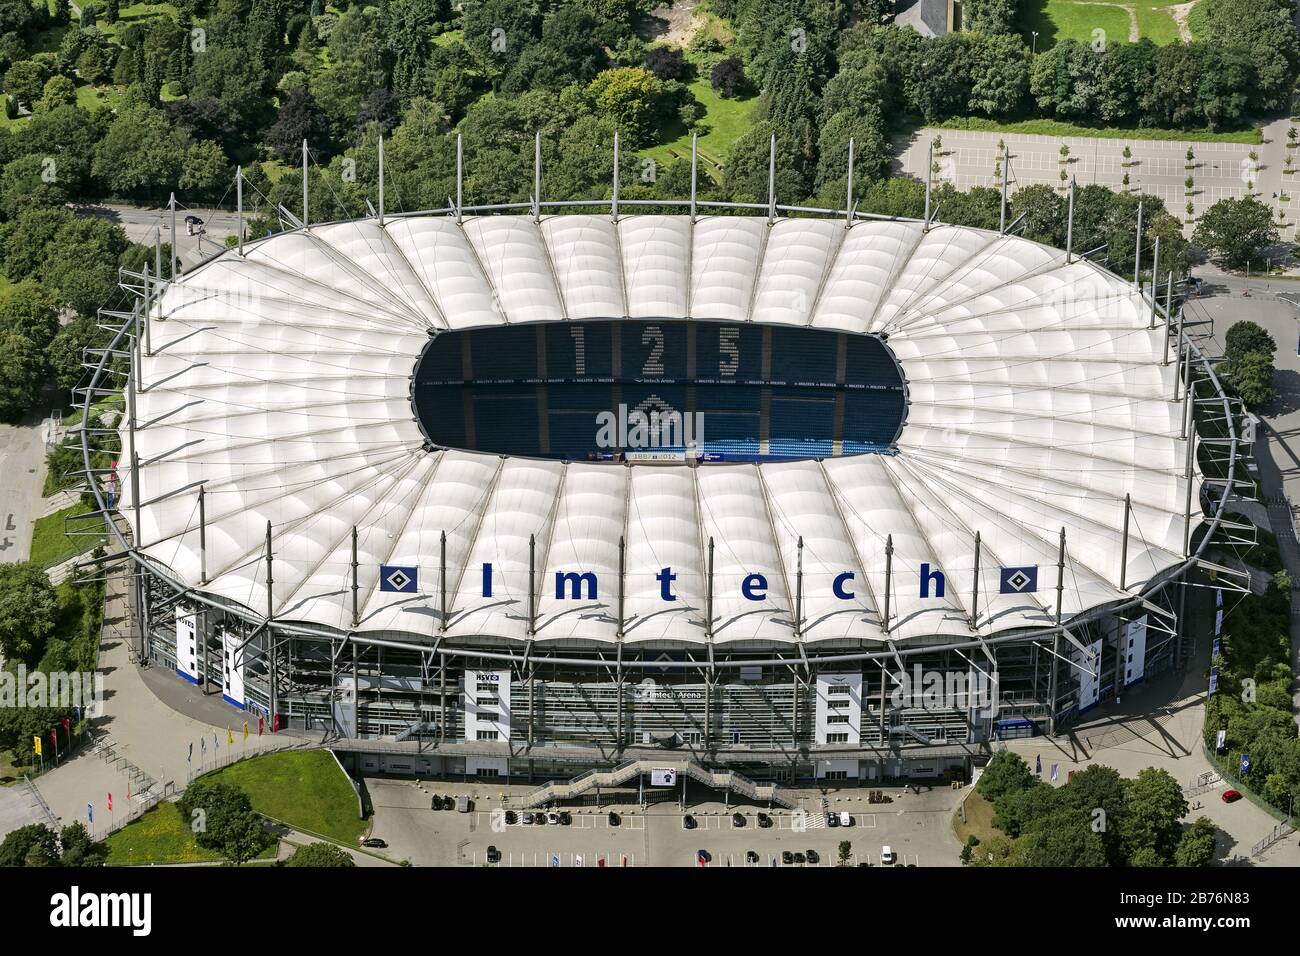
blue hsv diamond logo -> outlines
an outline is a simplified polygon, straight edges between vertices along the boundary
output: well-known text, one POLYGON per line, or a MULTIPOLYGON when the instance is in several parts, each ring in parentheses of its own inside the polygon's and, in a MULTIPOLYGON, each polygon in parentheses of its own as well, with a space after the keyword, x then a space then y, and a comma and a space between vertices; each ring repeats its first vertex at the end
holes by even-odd
POLYGON ((409 593, 417 593, 418 569, 415 567, 382 565, 380 571, 380 590, 384 592, 409 593))
POLYGON ((1000 568, 1000 594, 1031 593, 1037 591, 1037 566, 1025 566, 1021 567, 1000 568))

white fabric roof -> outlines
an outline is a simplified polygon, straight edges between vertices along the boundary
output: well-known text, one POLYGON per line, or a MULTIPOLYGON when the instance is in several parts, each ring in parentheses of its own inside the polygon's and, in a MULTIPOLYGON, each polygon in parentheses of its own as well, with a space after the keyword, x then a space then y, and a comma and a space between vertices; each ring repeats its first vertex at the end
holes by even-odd
MULTIPOLYGON (((153 355, 142 360, 137 436, 141 505, 137 541, 189 586, 200 582, 197 488, 206 487, 208 591, 265 611, 265 523, 273 525, 275 617, 348 630, 351 625, 351 527, 358 526, 362 630, 440 634, 439 546, 447 533, 448 636, 527 639, 529 536, 537 538, 537 640, 616 641, 618 538, 626 539, 625 641, 705 642, 707 540, 715 541, 713 642, 793 642, 798 537, 803 537, 803 642, 883 638, 886 535, 893 538, 890 640, 993 634, 1053 620, 1059 529, 1067 532, 1066 617, 1118 599, 1125 494, 1132 494, 1127 591, 1182 560, 1185 450, 1163 338, 1133 288, 1105 270, 1026 240, 960 227, 916 223, 739 217, 562 215, 535 222, 526 217, 417 217, 320 225, 226 253, 165 288, 151 314, 153 355), (701 318, 790 324, 886 335, 906 378, 910 404, 896 454, 753 465, 623 465, 511 459, 459 451, 426 451, 410 404, 411 375, 430 328, 620 317, 701 318), (598 600, 556 600, 552 581, 557 570, 599 575, 598 600), (1037 594, 999 594, 999 567, 1039 565, 1037 594), (380 564, 418 566, 419 594, 381 592, 380 564), (918 597, 923 562, 947 575, 945 597, 918 597), (740 580, 754 572, 768 578, 761 601, 744 598, 740 580), (656 573, 667 566, 675 573, 675 602, 664 602, 656 573), (979 608, 973 609, 975 531, 982 533, 979 608), (480 594, 482 563, 494 565, 494 596, 480 594), (833 593, 835 578, 853 572, 849 601, 833 593)), ((128 431, 123 425, 122 513, 133 522, 128 431)))

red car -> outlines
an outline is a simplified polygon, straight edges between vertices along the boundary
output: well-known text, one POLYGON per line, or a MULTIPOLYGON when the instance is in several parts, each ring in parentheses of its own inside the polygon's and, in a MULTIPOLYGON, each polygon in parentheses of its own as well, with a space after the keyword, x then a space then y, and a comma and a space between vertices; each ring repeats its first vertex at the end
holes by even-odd
POLYGON ((1227 789, 1221 794, 1221 798, 1224 803, 1233 803, 1242 798, 1242 794, 1238 791, 1234 789, 1227 789))

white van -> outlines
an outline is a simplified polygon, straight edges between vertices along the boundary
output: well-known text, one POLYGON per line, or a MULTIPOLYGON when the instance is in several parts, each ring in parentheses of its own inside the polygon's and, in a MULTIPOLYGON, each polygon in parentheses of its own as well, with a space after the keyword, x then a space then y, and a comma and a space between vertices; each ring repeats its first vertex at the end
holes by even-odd
POLYGON ((881 866, 893 866, 897 861, 896 856, 889 845, 883 845, 881 851, 881 866))
POLYGON ((846 811, 841 811, 839 815, 839 824, 843 827, 849 827, 853 825, 853 819, 850 813, 846 811))

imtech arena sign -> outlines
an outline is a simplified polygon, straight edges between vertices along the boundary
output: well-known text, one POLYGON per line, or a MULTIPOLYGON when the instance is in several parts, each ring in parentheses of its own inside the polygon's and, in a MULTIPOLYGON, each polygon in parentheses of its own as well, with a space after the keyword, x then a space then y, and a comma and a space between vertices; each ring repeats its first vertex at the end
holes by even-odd
MULTIPOLYGON (((601 593, 597 573, 558 570, 554 574, 554 596, 556 600, 598 600, 601 593)), ((419 594, 419 568, 414 566, 382 565, 380 571, 380 591, 399 593, 419 594)), ((1038 588, 1038 566, 999 567, 999 592, 1003 594, 1034 593, 1038 588)), ((919 598, 944 598, 946 590, 945 573, 923 562, 917 575, 919 598)), ((769 584, 767 574, 752 571, 740 579, 740 593, 747 600, 758 602, 766 600, 769 584)), ((841 571, 832 580, 832 592, 837 599, 849 601, 856 597, 852 589, 857 573, 850 571, 841 571)), ((679 600, 672 587, 678 575, 668 566, 660 569, 654 576, 660 585, 660 600, 671 603, 679 600)), ((494 579, 493 564, 484 562, 481 566, 481 596, 492 599, 494 579)))

